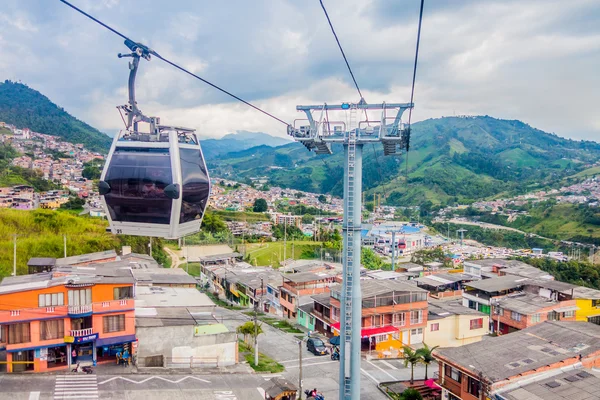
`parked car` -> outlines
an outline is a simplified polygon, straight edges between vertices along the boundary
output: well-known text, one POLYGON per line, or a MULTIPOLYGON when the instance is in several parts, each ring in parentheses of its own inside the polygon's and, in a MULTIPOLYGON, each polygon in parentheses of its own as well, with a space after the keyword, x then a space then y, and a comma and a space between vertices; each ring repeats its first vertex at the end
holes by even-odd
POLYGON ((326 355, 327 353, 327 349, 324 343, 321 339, 317 338, 309 338, 307 341, 307 350, 315 355, 326 355))

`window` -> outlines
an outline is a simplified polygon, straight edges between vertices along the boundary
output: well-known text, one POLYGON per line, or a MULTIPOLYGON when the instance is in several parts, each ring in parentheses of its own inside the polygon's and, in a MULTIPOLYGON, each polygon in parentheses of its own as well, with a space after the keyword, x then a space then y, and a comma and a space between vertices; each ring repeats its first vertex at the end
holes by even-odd
POLYGON ((469 376, 468 379, 468 393, 478 398, 479 398, 480 394, 480 389, 481 385, 479 381, 469 376))
POLYGON ((312 324, 310 325, 314 324, 315 320, 313 316, 309 316, 309 324, 312 324))
POLYGON ((68 305, 87 305, 92 304, 91 287, 87 289, 75 290, 68 290, 68 305))
POLYGON ((417 310, 419 311, 411 311, 411 324, 417 324, 422 322, 422 310, 417 310))
POLYGON ((305 314, 304 313, 302 310, 299 310, 299 318, 305 318, 305 314))
POLYGON ((600 300, 596 299, 597 300, 592 300, 592 307, 599 307, 600 305, 600 300))
POLYGON ((483 318, 477 318, 479 319, 474 319, 470 320, 470 329, 472 330, 477 329, 481 329, 483 326, 483 318))
POLYGON ((64 319, 57 319, 53 320, 40 321, 40 340, 48 340, 62 338, 64 337, 64 319))
POLYGON ((20 323, 18 324, 12 324, 8 326, 8 344, 14 344, 25 343, 30 342, 30 323, 20 323))
POLYGON ((439 331, 439 323, 433 323, 435 324, 431 324, 431 329, 432 333, 434 331, 439 331))
POLYGON ((504 315, 504 309, 500 307, 497 307, 495 308, 497 315, 502 316, 504 315))
POLYGON ((477 302, 470 300, 468 302, 468 307, 472 309, 477 310, 477 302))
POLYGON ((393 315, 393 325, 396 326, 404 326, 405 324, 405 313, 399 313, 393 315))
POLYGON ((575 316, 575 311, 571 310, 572 311, 568 311, 564 312, 563 317, 566 318, 571 318, 575 316))
POLYGON ((454 368, 449 365, 445 365, 445 376, 450 378, 455 381, 459 383, 461 383, 462 373, 458 370, 454 368))
POLYGON ((202 218, 209 195, 209 186, 208 175, 201 152, 197 149, 189 149, 179 148, 181 163, 182 185, 182 201, 180 223, 193 221, 202 218))
POLYGON ((521 321, 521 314, 520 314, 516 312, 512 311, 511 314, 511 319, 515 320, 516 321, 521 321))
POLYGON ((50 294, 41 294, 39 295, 38 306, 41 307, 59 306, 64 305, 64 293, 54 293, 50 294))
POLYGON ((114 288, 114 300, 128 299, 133 298, 133 288, 130 286, 126 287, 120 287, 114 288))
POLYGON ((125 317, 124 313, 119 315, 107 316, 103 317, 103 332, 105 333, 116 332, 125 330, 125 317))
POLYGON ((539 314, 533 314, 531 318, 531 322, 534 323, 539 323, 541 320, 541 314, 537 313, 539 314))
POLYGON ((421 335, 423 333, 423 329, 421 328, 417 328, 419 329, 412 329, 411 331, 411 335, 421 335))

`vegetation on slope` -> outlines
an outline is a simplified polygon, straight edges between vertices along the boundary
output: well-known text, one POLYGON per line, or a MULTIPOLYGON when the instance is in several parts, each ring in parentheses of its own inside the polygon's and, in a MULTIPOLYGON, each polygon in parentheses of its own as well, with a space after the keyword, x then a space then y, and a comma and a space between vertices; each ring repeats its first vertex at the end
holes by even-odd
POLYGON ((110 148, 111 138, 67 113, 64 109, 51 102, 47 97, 23 84, 9 81, 0 84, 0 120, 14 125, 20 128, 29 128, 33 131, 60 137, 67 142, 83 144, 86 148, 94 151, 105 152, 110 148))
POLYGON ((522 257, 517 259, 524 262, 541 269, 553 275, 556 280, 582 286, 600 289, 600 266, 591 264, 587 262, 583 262, 574 260, 563 262, 545 258, 524 258, 522 257))
MULTIPOLYGON (((122 245, 131 245, 134 252, 147 253, 148 238, 143 237, 115 236, 106 232, 107 224, 105 220, 88 217, 80 217, 68 212, 48 210, 23 211, 10 209, 0 209, 0 277, 11 275, 13 270, 13 235, 17 233, 17 274, 27 274, 27 261, 32 257, 52 257, 59 258, 64 256, 63 235, 67 235, 67 255, 74 255, 113 249, 119 250, 122 245)), ((168 258, 164 252, 161 239, 153 239, 153 256, 160 263, 165 264, 168 258)))

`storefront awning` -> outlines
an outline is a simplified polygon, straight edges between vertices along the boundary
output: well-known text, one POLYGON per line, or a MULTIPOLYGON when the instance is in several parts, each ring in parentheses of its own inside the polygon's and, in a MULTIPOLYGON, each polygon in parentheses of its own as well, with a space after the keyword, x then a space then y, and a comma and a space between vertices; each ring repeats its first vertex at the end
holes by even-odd
MULTIPOLYGON (((361 337, 364 338, 380 335, 394 333, 399 332, 399 328, 392 326, 385 326, 381 327, 365 328, 361 329, 361 337)), ((336 322, 336 323, 331 325, 332 328, 340 332, 340 322, 336 322)))
POLYGON ((136 340, 136 336, 134 335, 127 335, 125 336, 121 336, 109 338, 101 338, 96 340, 96 345, 99 346, 104 346, 128 343, 132 342, 136 340))

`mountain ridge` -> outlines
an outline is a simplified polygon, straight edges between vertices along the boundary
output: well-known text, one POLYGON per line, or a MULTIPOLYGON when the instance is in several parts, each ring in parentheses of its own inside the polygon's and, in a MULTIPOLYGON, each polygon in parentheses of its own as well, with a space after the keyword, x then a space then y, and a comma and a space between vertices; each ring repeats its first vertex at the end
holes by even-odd
POLYGON ((5 80, 0 86, 0 121, 14 125, 18 128, 28 128, 36 132, 60 137, 67 142, 84 144, 87 149, 100 152, 107 153, 112 141, 110 137, 71 115, 40 92, 24 84, 5 80))

